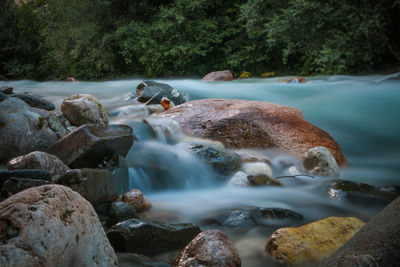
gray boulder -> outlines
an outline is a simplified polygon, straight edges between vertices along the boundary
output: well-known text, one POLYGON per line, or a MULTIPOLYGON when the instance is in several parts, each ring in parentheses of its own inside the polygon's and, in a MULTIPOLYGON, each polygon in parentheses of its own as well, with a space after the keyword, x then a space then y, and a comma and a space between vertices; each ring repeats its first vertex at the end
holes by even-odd
POLYGON ((20 156, 10 160, 7 164, 8 169, 11 170, 33 169, 37 169, 49 172, 52 176, 54 182, 56 182, 58 178, 66 173, 70 169, 62 161, 55 156, 41 151, 35 151, 26 155, 20 156))
POLYGON ((2 266, 24 266, 28 267, 41 266, 102 266, 106 267, 117 266, 117 258, 107 238, 96 214, 91 205, 77 193, 66 187, 59 185, 47 185, 28 189, 0 202, 0 235, 1 239, 0 248, 0 261, 2 266))
POLYGON ((138 98, 136 99, 140 102, 148 104, 160 104, 162 99, 165 97, 167 98, 176 105, 181 104, 189 100, 189 96, 168 85, 168 84, 159 83, 152 81, 143 81, 136 87, 136 91, 138 98))
POLYGON ((36 109, 31 107, 22 100, 14 97, 10 97, 0 102, 0 162, 4 162, 12 158, 34 151, 44 150, 51 145, 68 132, 60 118, 55 113, 44 110, 36 109))
POLYGON ((94 97, 90 95, 84 94, 78 94, 76 95, 72 95, 64 99, 61 106, 61 110, 64 116, 70 121, 72 125, 76 126, 80 126, 86 124, 93 124, 108 125, 108 116, 104 108, 98 100, 94 97))
POLYGON ((196 235, 200 233, 200 229, 196 225, 188 223, 173 224, 135 219, 131 219, 114 225, 106 234, 115 250, 122 252, 133 252, 148 255, 155 254, 179 248, 182 248, 192 240, 196 235))
POLYGON ((400 266, 400 197, 398 197, 378 214, 368 221, 366 225, 356 232, 353 237, 349 240, 331 256, 319 266, 361 266, 359 267, 376 266, 386 267, 393 266, 400 266))
POLYGON ((52 111, 50 110, 55 110, 55 105, 42 97, 38 95, 33 94, 29 92, 25 92, 23 93, 10 95, 11 97, 15 97, 20 99, 22 100, 32 107, 45 110, 52 111))
POLYGON ((76 129, 51 146, 47 151, 50 154, 55 155, 67 165, 71 168, 96 168, 100 165, 118 156, 126 156, 133 142, 132 128, 125 125, 113 125, 105 126, 103 125, 87 124, 76 129))
POLYGON ((304 168, 311 173, 317 175, 321 176, 338 177, 340 176, 338 165, 335 159, 330 151, 326 147, 320 146, 319 147, 311 148, 304 154, 303 161, 304 168))
POLYGON ((94 205, 97 205, 104 202, 111 201, 117 199, 119 195, 117 190, 115 184, 114 178, 109 171, 101 169, 91 169, 85 168, 83 169, 74 169, 69 171, 58 180, 58 183, 67 186, 77 192, 81 195, 87 200, 94 205))

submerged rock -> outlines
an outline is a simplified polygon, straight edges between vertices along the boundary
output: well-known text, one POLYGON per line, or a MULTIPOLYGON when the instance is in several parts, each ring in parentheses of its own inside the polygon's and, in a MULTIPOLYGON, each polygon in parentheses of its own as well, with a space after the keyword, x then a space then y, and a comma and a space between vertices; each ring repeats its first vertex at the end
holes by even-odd
POLYGON ((271 164, 271 160, 266 156, 265 156, 260 153, 254 151, 242 149, 243 150, 235 150, 235 151, 241 158, 243 163, 254 162, 263 162, 270 165, 271 164))
POLYGON ((37 169, 49 172, 52 176, 54 182, 56 182, 60 176, 64 175, 69 169, 62 161, 55 156, 41 151, 35 151, 26 155, 20 156, 13 159, 8 162, 7 166, 9 170, 35 169, 37 169))
POLYGON ((83 168, 87 167, 91 168, 95 168, 115 157, 122 156, 126 156, 133 142, 132 128, 125 125, 111 125, 107 126, 101 125, 88 124, 80 127, 71 132, 49 148, 46 152, 55 155, 71 168, 83 168))
POLYGON ((91 205, 77 193, 64 186, 56 185, 46 185, 28 189, 0 202, 0 222, 1 236, 0 252, 2 265, 7 266, 117 266, 117 258, 91 205))
POLYGON ((302 215, 293 211, 287 209, 275 208, 249 207, 245 208, 233 209, 218 211, 206 218, 202 220, 202 223, 208 225, 213 225, 235 227, 252 227, 258 225, 271 225, 275 220, 284 221, 301 221, 303 217, 302 215))
POLYGON ((86 94, 78 94, 76 95, 72 95, 64 99, 61 106, 61 110, 64 116, 70 121, 72 125, 76 126, 80 126, 86 124, 93 124, 108 125, 108 116, 104 108, 98 100, 94 97, 90 95, 86 94))
POLYGON ((304 120, 304 118, 300 110, 294 108, 266 102, 256 101, 221 99, 205 99, 201 100, 191 101, 164 112, 158 116, 175 120, 180 123, 185 133, 189 135, 219 141, 229 148, 273 148, 286 150, 298 157, 302 157, 306 151, 317 146, 324 146, 328 148, 334 156, 339 165, 343 166, 347 166, 347 161, 341 152, 339 145, 333 139, 329 134, 304 120))
POLYGON ((83 169, 74 169, 69 171, 58 180, 58 183, 67 186, 77 192, 81 195, 93 205, 97 205, 103 202, 112 201, 118 198, 118 191, 115 186, 114 178, 109 171, 100 169, 91 169, 85 168, 83 169))
POLYGON ((183 247, 191 241, 200 231, 199 227, 193 224, 187 223, 175 224, 156 222, 145 220, 131 219, 114 225, 107 233, 110 242, 117 251, 126 252, 133 252, 146 255, 159 253, 183 247))
POLYGON ((224 70, 222 71, 217 71, 206 74, 202 79, 204 81, 231 81, 233 80, 233 76, 230 70, 224 70))
POLYGON ((339 169, 337 163, 335 159, 329 150, 326 147, 320 146, 308 150, 304 155, 303 160, 303 164, 305 169, 311 173, 316 175, 334 177, 339 177, 340 175, 339 169))
POLYGON ((25 92, 23 93, 10 95, 10 96, 18 98, 22 100, 32 107, 49 111, 54 110, 55 110, 55 105, 42 97, 38 95, 33 94, 29 92, 25 92))
POLYGON ((273 177, 273 174, 270 165, 266 163, 262 162, 247 162, 249 163, 244 163, 242 167, 242 171, 249 175, 260 174, 264 174, 270 177, 273 177))
POLYGON ((61 137, 68 133, 68 131, 59 117, 55 113, 33 108, 20 99, 12 97, 9 97, 0 103, 0 162, 6 161, 17 156, 23 155, 33 151, 39 151, 44 150, 49 146, 55 143, 61 137))
POLYGON ((279 180, 264 173, 258 173, 248 174, 242 171, 238 171, 240 172, 235 173, 228 183, 229 185, 238 186, 250 186, 271 185, 275 185, 280 186, 282 185, 279 180))
POLYGON ((400 266, 400 197, 398 197, 377 215, 370 219, 364 227, 360 230, 347 242, 319 266, 400 266))
POLYGON ((224 266, 235 267, 241 267, 241 259, 237 250, 227 236, 219 230, 211 230, 200 233, 192 240, 177 257, 171 267, 184 267, 199 266, 220 267, 224 266))
POLYGON ((13 94, 13 87, 7 86, 8 85, 4 85, 0 86, 0 92, 4 94, 13 94))
POLYGON ((174 105, 179 105, 189 100, 189 96, 168 85, 169 84, 158 83, 154 81, 143 81, 136 87, 136 92, 138 97, 137 100, 142 103, 151 104, 160 104, 164 97, 169 99, 174 105))
POLYGON ((327 258, 351 238, 365 223, 358 219, 353 217, 329 217, 322 220, 317 221, 295 228, 283 228, 279 229, 273 233, 267 242, 265 247, 265 251, 275 258, 278 262, 287 265, 302 265, 315 263, 327 258))
POLYGON ((152 204, 149 199, 145 196, 143 194, 140 190, 136 189, 133 189, 128 192, 122 195, 121 200, 122 201, 128 204, 137 212, 141 212, 147 210, 151 208, 152 204))
POLYGON ((186 145, 185 149, 199 157, 213 168, 213 170, 219 174, 227 176, 231 174, 235 171, 239 169, 241 165, 241 160, 239 156, 235 153, 215 145, 209 144, 191 144, 187 146, 186 145))

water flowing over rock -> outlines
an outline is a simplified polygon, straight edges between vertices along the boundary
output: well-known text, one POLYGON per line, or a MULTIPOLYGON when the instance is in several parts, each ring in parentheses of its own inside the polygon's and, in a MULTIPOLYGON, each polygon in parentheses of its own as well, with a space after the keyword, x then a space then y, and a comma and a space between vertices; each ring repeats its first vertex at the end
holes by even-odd
POLYGON ((228 184, 228 185, 235 186, 253 186, 268 185, 272 185, 281 186, 282 185, 279 180, 264 173, 258 173, 248 174, 242 171, 239 171, 233 175, 228 184))
POLYGON ((22 100, 14 97, 9 97, 0 103, 0 163, 10 159, 33 151, 44 150, 49 146, 55 143, 60 138, 69 132, 65 126, 61 118, 57 116, 57 114, 43 110, 32 108, 22 100))
POLYGON ((212 167, 214 171, 221 175, 229 175, 240 168, 241 164, 241 160, 239 156, 235 153, 220 147, 214 145, 206 144, 192 144, 186 146, 185 149, 190 152, 194 154, 204 161, 212 167))
POLYGON ((247 150, 242 150, 236 150, 235 151, 241 158, 243 163, 252 162, 263 162, 269 164, 271 164, 271 160, 268 157, 256 152, 247 150))
POLYGON ((308 81, 303 77, 293 77, 289 78, 282 80, 282 82, 289 83, 305 83, 308 81))
POLYGON ((126 252, 133 252, 146 255, 159 253, 179 248, 182 248, 192 240, 196 235, 200 233, 200 229, 196 225, 189 223, 172 224, 136 219, 131 219, 117 224, 110 229, 107 233, 110 242, 117 251, 126 252))
POLYGON ((230 70, 225 70, 223 71, 217 71, 206 74, 202 79, 204 81, 231 81, 233 80, 233 76, 230 70))
POLYGON ((88 124, 80 127, 71 132, 49 148, 46 152, 55 155, 71 168, 85 168, 83 167, 95 168, 117 156, 126 156, 133 142, 132 128, 125 125, 112 125, 106 126, 100 125, 88 124))
POLYGON ((320 265, 321 266, 378 266, 400 266, 400 197, 398 197, 377 215, 370 219, 364 227, 360 230, 346 243, 331 256, 320 265))
POLYGON ((75 191, 79 193, 87 200, 92 204, 95 205, 108 201, 112 201, 118 198, 118 192, 115 186, 114 178, 109 171, 105 170, 97 169, 91 169, 85 168, 83 169, 74 169, 69 171, 58 180, 58 183, 67 186, 75 191))
POLYGON ((152 81, 143 81, 137 86, 136 91, 138 98, 136 99, 140 102, 148 104, 160 104, 164 97, 169 99, 174 105, 179 105, 189 100, 189 95, 181 92, 167 84, 159 83, 152 81))
POLYGON ((13 94, 13 87, 8 86, 4 85, 0 86, 0 92, 4 94, 13 94))
POLYGON ((10 95, 11 97, 15 97, 20 99, 22 100, 32 107, 49 111, 54 110, 55 110, 55 105, 42 97, 38 95, 33 94, 29 92, 25 92, 23 93, 10 95))
POLYGON ((56 182, 60 176, 66 173, 69 169, 62 161, 55 156, 41 151, 35 151, 25 155, 15 158, 6 163, 9 170, 33 169, 37 169, 42 170, 49 172, 52 176, 54 182, 56 182))
POLYGON ((62 103, 61 108, 63 115, 70 121, 72 125, 76 126, 80 126, 86 124, 93 124, 108 125, 108 117, 106 111, 97 99, 90 95, 84 94, 76 94, 78 95, 73 95, 66 98, 64 100, 62 103))
POLYGON ((311 173, 316 175, 334 177, 339 177, 340 175, 338 166, 336 161, 331 152, 326 148, 322 146, 318 146, 320 147, 311 148, 304 154, 303 161, 304 168, 311 173))
POLYGON ((297 228, 281 228, 274 232, 266 243, 265 250, 280 263, 287 265, 302 265, 315 263, 327 258, 351 238, 365 223, 358 219, 353 217, 329 217, 322 220, 316 221, 297 228))
POLYGON ((0 93, 0 102, 4 101, 5 99, 9 98, 9 96, 1 92, 0 93))
POLYGON ((136 189, 133 189, 128 192, 127 192, 121 196, 120 200, 128 204, 137 212, 141 212, 151 208, 152 204, 149 199, 145 196, 143 194, 140 190, 136 189))
POLYGON ((235 267, 241 267, 241 259, 237 250, 227 236, 219 230, 210 230, 201 233, 194 238, 184 249, 175 260, 171 267, 184 267, 199 266, 220 267, 224 266, 235 267))
POLYGON ((64 186, 56 185, 46 185, 28 189, 13 196, 0 203, 0 237, 1 241, 0 248, 0 262, 6 266, 105 266, 117 266, 117 258, 102 228, 98 218, 91 205, 77 193, 64 186))
POLYGON ((294 108, 266 102, 241 100, 205 99, 189 102, 166 111, 158 116, 175 120, 180 123, 185 133, 189 135, 220 141, 228 147, 235 148, 275 148, 289 151, 296 156, 301 158, 306 151, 317 146, 324 146, 329 149, 340 166, 347 166, 347 161, 341 152, 339 145, 336 142, 329 134, 304 120, 304 118, 300 110, 294 108))

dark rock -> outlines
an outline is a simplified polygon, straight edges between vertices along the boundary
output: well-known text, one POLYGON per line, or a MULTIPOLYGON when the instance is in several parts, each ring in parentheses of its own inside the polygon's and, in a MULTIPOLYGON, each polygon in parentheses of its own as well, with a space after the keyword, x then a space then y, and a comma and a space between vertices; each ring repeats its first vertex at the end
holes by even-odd
POLYGON ((77 193, 66 187, 59 185, 45 185, 25 190, 8 198, 0 203, 0 244, 1 266, 117 266, 117 258, 91 205, 77 193))
POLYGON ((143 81, 137 86, 136 91, 138 97, 137 101, 148 104, 160 104, 163 97, 167 98, 176 105, 178 105, 188 101, 188 95, 183 93, 172 87, 167 84, 159 83, 152 81, 143 81))
POLYGON ((13 94, 13 87, 7 86, 3 86, 5 85, 1 86, 0 87, 0 93, 7 94, 13 94))
POLYGON ((173 108, 158 115, 160 117, 173 119, 180 123, 185 133, 192 136, 219 141, 229 148, 275 148, 288 151, 294 155, 301 158, 306 151, 317 146, 323 146, 330 150, 339 165, 343 166, 347 166, 347 161, 342 153, 338 144, 328 133, 305 121, 304 117, 300 110, 294 108, 266 102, 241 100, 223 99, 203 99, 201 100, 191 101, 173 108))
POLYGON ((6 198, 29 188, 34 187, 45 185, 51 183, 48 181, 42 180, 38 180, 26 178, 15 178, 13 177, 8 179, 2 184, 1 191, 2 196, 6 198))
POLYGON ((138 220, 139 216, 136 212, 131 206, 124 202, 119 201, 115 201, 113 202, 104 203, 100 205, 95 207, 96 213, 98 214, 100 221, 104 221, 107 227, 111 227, 116 224, 123 221, 134 218, 138 220))
POLYGON ((59 138, 68 133, 55 113, 44 110, 32 108, 19 98, 9 97, 0 103, 0 162, 8 161, 8 160, 17 156, 23 155, 33 151, 43 151, 49 146, 55 143, 59 138))
POLYGON ((373 186, 361 183, 354 182, 342 180, 338 180, 329 183, 328 192, 329 197, 332 199, 347 201, 352 203, 366 207, 377 206, 385 206, 395 199, 398 194, 387 190, 378 188, 373 186))
POLYGON ((182 248, 192 240, 196 235, 200 233, 200 229, 196 225, 188 223, 175 224, 147 221, 148 220, 131 219, 114 225, 107 233, 110 242, 116 251, 127 252, 133 252, 147 255, 155 254, 175 249, 182 248))
POLYGON ((223 71, 217 71, 206 74, 202 79, 204 81, 231 81, 233 80, 233 76, 230 70, 225 70, 223 71))
POLYGON ((237 250, 227 236, 219 230, 211 230, 200 233, 192 240, 177 257, 172 265, 174 267, 193 267, 197 266, 222 267, 241 267, 241 259, 237 250))
POLYGON ((35 151, 25 155, 21 156, 13 159, 8 162, 7 166, 9 170, 37 169, 49 172, 52 176, 55 183, 59 177, 67 172, 69 169, 64 163, 55 156, 44 152, 39 151, 35 151))
POLYGON ((0 93, 0 102, 1 102, 9 97, 9 96, 1 92, 0 93))
POLYGON ((59 179, 57 183, 67 186, 81 194, 84 198, 94 205, 97 205, 104 202, 111 201, 115 200, 118 196, 118 192, 115 186, 114 178, 109 171, 101 169, 91 169, 86 168, 82 169, 78 169, 70 170, 59 179))
POLYGON ((40 96, 33 94, 29 92, 23 92, 25 93, 17 94, 13 94, 10 96, 18 98, 22 100, 32 107, 40 109, 43 109, 48 111, 55 110, 55 105, 40 96))
POLYGON ((0 171, 0 188, 4 182, 13 177, 16 178, 27 178, 35 180, 41 180, 50 182, 52 181, 52 177, 50 173, 45 171, 39 170, 16 170, 12 171, 0 171))
POLYGON ((193 145, 189 145, 185 147, 186 150, 198 156, 213 168, 216 173, 223 175, 230 175, 241 167, 241 159, 239 155, 235 153, 225 149, 219 147, 214 145, 202 144, 195 144, 193 145))
POLYGON ((214 224, 219 226, 242 227, 252 227, 258 225, 270 225, 274 220, 278 220, 299 221, 303 219, 302 215, 293 211, 287 209, 275 208, 249 207, 246 208, 225 210, 216 212, 212 215, 202 221, 203 224, 210 225, 214 224))
POLYGON ((51 154, 55 155, 71 168, 85 168, 83 167, 95 168, 117 156, 126 156, 133 142, 132 130, 129 126, 123 125, 112 125, 106 126, 100 125, 88 124, 80 127, 71 132, 49 148, 47 152, 51 154))
POLYGON ((363 227, 347 242, 330 257, 321 263, 320 266, 360 266, 364 267, 371 266, 400 266, 400 197, 398 197, 378 214, 368 221, 366 225, 363 227))
POLYGON ((117 253, 118 261, 118 266, 121 267, 170 267, 171 265, 169 263, 155 259, 148 257, 144 255, 133 253, 119 253, 118 255, 117 253))

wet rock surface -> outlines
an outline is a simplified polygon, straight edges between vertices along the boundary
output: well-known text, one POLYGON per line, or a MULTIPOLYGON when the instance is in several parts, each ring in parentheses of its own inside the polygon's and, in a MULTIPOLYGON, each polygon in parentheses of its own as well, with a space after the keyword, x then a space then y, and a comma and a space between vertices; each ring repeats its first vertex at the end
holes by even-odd
POLYGON ((56 185, 46 185, 28 189, 0 202, 0 252, 2 265, 7 266, 117 266, 117 258, 102 228, 98 218, 91 205, 77 193, 64 186, 56 185))
POLYGON ((8 179, 2 184, 1 189, 1 194, 3 198, 7 198, 13 195, 32 187, 35 187, 50 184, 50 182, 45 180, 41 180, 26 178, 17 178, 13 177, 8 179))
POLYGON ((180 248, 182 248, 192 240, 196 235, 200 233, 200 229, 196 225, 189 223, 182 223, 178 224, 164 223, 152 221, 136 219, 131 219, 114 225, 107 233, 107 236, 116 251, 125 252, 133 252, 148 255, 154 254, 180 248))
POLYGON ((201 233, 194 238, 183 250, 175 260, 172 266, 177 267, 203 266, 218 267, 220 266, 241 267, 241 259, 237 250, 227 236, 219 230, 209 230, 201 233))
POLYGON ((136 212, 131 206, 126 203, 119 201, 104 203, 95 207, 96 212, 98 215, 100 220, 107 228, 111 227, 116 224, 123 221, 134 218, 138 220, 139 216, 136 212))
POLYGON ((400 197, 397 197, 395 200, 379 213, 368 221, 366 225, 360 230, 347 242, 330 257, 319 265, 321 266, 400 266, 400 197))
POLYGON ((118 198, 118 192, 115 186, 114 178, 109 171, 100 169, 91 169, 86 168, 82 169, 74 169, 67 172, 58 180, 58 183, 67 186, 81 195, 93 205, 97 205, 103 202, 112 201, 118 198))
POLYGON ((14 170, 12 171, 0 171, 0 185, 7 180, 14 177, 15 178, 27 178, 35 180, 42 180, 50 182, 52 181, 52 177, 50 173, 45 171, 39 170, 14 170))
POLYGON ((252 227, 258 225, 269 225, 273 224, 277 220, 295 221, 299 222, 303 219, 302 215, 296 212, 287 209, 277 208, 249 207, 245 208, 233 209, 218 211, 206 218, 202 220, 202 224, 235 227, 252 227))
POLYGON ((68 133, 62 122, 55 113, 44 110, 36 109, 31 107, 22 100, 14 97, 9 97, 0 103, 0 162, 4 162, 14 157, 26 154, 33 151, 40 151, 44 150, 49 146, 53 144, 64 135, 68 133))
POLYGON ((316 263, 327 258, 351 238, 365 223, 358 219, 353 217, 329 217, 322 220, 317 221, 295 228, 283 228, 279 229, 272 234, 265 246, 265 251, 282 264, 289 265, 303 265, 316 263))
POLYGON ((224 70, 222 71, 217 71, 206 74, 202 79, 204 81, 231 81, 233 80, 233 76, 230 70, 224 70))
POLYGON ((61 106, 61 110, 64 116, 70 121, 72 125, 76 126, 80 126, 86 124, 93 124, 108 125, 108 116, 104 108, 98 100, 94 97, 90 95, 84 94, 77 94, 65 98, 61 106))
POLYGON ((70 169, 62 161, 55 156, 41 151, 35 151, 25 155, 14 158, 7 163, 7 168, 10 170, 36 169, 46 171, 50 173, 52 177, 54 182, 56 182, 60 176, 66 173, 70 169))
POLYGON ((125 125, 112 125, 106 126, 100 125, 88 124, 80 127, 71 132, 49 148, 46 152, 55 155, 71 168, 85 168, 83 167, 95 168, 115 157, 122 156, 126 156, 133 142, 132 128, 125 125))
POLYGON ((178 105, 188 101, 189 97, 187 94, 183 93, 172 87, 167 84, 160 83, 153 81, 147 80, 143 81, 137 86, 136 91, 138 97, 137 100, 142 103, 151 104, 160 104, 164 97, 169 99, 173 104, 178 105))
POLYGON ((120 200, 126 203, 132 207, 136 212, 141 212, 147 210, 151 208, 152 204, 149 199, 145 196, 143 194, 140 190, 136 189, 132 189, 124 194, 120 197, 120 200))
POLYGON ((347 165, 347 160, 343 155, 338 144, 328 133, 305 121, 301 111, 297 109, 272 103, 258 101, 215 99, 205 99, 201 100, 191 101, 164 112, 158 116, 175 120, 180 123, 184 131, 188 135, 220 141, 229 148, 274 148, 286 150, 299 157, 303 157, 304 153, 310 149, 319 146, 324 146, 329 149, 335 158, 339 165, 343 166, 347 165))
POLYGON ((306 170, 313 174, 323 176, 336 177, 340 177, 339 169, 335 159, 329 150, 324 147, 321 146, 310 149, 304 154, 303 161, 303 165, 306 170))
POLYGON ((34 108, 42 109, 45 110, 50 111, 55 110, 55 105, 49 101, 38 95, 33 94, 29 92, 25 92, 23 93, 10 95, 11 97, 15 97, 20 99, 22 100, 30 106, 34 108))
POLYGON ((224 175, 229 175, 240 168, 241 164, 241 160, 239 156, 235 153, 230 151, 214 145, 202 144, 190 144, 185 147, 186 150, 194 154, 211 166, 213 170, 219 174, 224 175))

